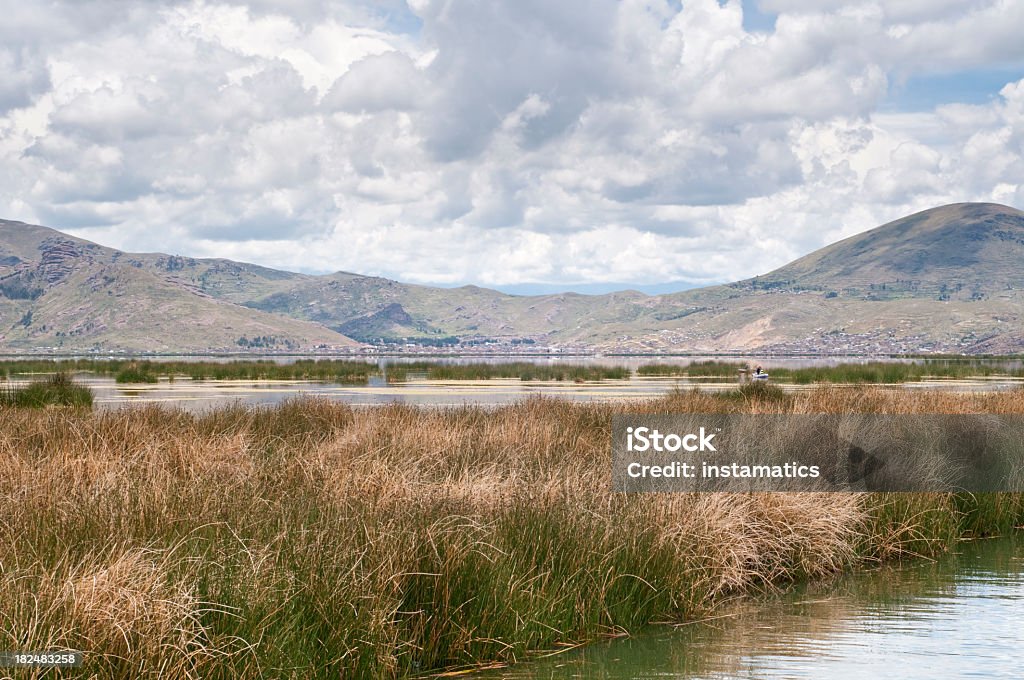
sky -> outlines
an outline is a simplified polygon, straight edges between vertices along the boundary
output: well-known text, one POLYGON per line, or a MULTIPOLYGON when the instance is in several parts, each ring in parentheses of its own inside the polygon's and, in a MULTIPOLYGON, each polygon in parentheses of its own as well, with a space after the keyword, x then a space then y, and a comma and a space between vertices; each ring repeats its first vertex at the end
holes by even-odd
POLYGON ((518 292, 636 288, 654 292, 736 280, 768 271, 819 247, 915 211, 958 201, 992 201, 1024 209, 1024 2, 1013 0, 760 0, 756 1, 444 0, 198 2, 103 0, 84 2, 0 0, 0 218, 44 224, 115 248, 235 259, 314 274, 341 270, 434 285, 474 284, 518 292))

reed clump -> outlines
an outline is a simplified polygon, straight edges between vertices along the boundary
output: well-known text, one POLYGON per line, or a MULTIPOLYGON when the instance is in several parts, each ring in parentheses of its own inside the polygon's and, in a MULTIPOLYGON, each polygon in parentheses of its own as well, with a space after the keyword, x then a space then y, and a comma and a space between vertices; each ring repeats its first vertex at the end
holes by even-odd
POLYGON ((733 362, 713 360, 692 361, 687 364, 674 364, 662 363, 646 364, 638 367, 636 373, 640 376, 687 376, 693 378, 736 378, 739 370, 747 368, 747 364, 742 362, 733 362))
POLYGON ((93 393, 89 388, 75 383, 67 373, 58 373, 43 379, 36 380, 20 386, 5 386, 0 392, 0 407, 4 406, 28 408, 43 408, 49 406, 62 406, 88 408, 93 404, 93 393))
POLYGON ((518 379, 524 381, 549 381, 578 382, 629 379, 633 373, 627 367, 572 363, 542 364, 519 361, 491 363, 479 362, 457 364, 420 361, 388 365, 385 371, 390 382, 403 382, 414 376, 432 380, 465 380, 518 379))
POLYGON ((371 374, 376 374, 377 366, 357 360, 304 359, 285 364, 267 360, 241 360, 221 363, 211 362, 162 362, 153 364, 166 374, 187 376, 197 380, 211 379, 218 380, 232 379, 257 380, 303 380, 341 383, 346 384, 365 384, 371 374))
POLYGON ((722 396, 738 399, 742 401, 771 402, 788 403, 792 398, 779 386, 765 382, 750 382, 739 386, 735 391, 727 392, 722 396))
MULTIPOLYGON (((944 358, 940 359, 923 359, 910 362, 890 361, 875 361, 793 368, 774 366, 769 369, 772 381, 804 385, 820 383, 853 384, 894 384, 932 379, 955 379, 997 377, 1019 378, 1024 376, 1024 368, 1007 360, 961 358, 957 359, 944 358)), ((658 363, 641 366, 637 369, 637 375, 657 377, 672 376, 684 376, 693 379, 720 378, 736 378, 740 370, 749 370, 750 365, 745 362, 707 360, 693 362, 686 365, 658 363)))
POLYGON ((774 413, 1024 413, 1019 393, 964 395, 822 388, 779 400, 757 394, 741 399, 687 391, 639 404, 579 404, 539 397, 506 407, 419 408, 396 404, 364 410, 322 400, 293 401, 277 407, 226 407, 199 415, 155 405, 117 411, 0 409, 0 649, 72 648, 87 652, 85 674, 101 677, 233 677, 391 678, 529 657, 531 651, 635 629, 652 621, 682 620, 706 613, 727 595, 828 575, 866 562, 940 553, 965 533, 1000 533, 1024 522, 1024 503, 1015 495, 789 493, 785 494, 615 494, 610 491, 610 419, 615 412, 774 413))
POLYGON ((158 377, 152 371, 149 364, 145 364, 131 363, 115 373, 115 381, 119 384, 154 384, 158 382, 158 377))

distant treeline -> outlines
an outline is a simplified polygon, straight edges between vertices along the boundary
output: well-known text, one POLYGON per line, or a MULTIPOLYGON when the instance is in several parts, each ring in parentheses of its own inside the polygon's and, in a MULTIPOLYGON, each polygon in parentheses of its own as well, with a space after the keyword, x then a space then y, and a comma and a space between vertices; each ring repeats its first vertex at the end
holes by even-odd
MULTIPOLYGON (((518 379, 524 381, 552 381, 577 382, 630 379, 634 374, 630 367, 575 363, 536 364, 524 361, 493 363, 480 362, 456 364, 431 361, 379 364, 355 359, 305 359, 286 364, 268 360, 240 360, 224 362, 198 361, 159 361, 124 359, 0 360, 0 379, 26 374, 83 373, 114 376, 119 384, 156 383, 161 376, 172 380, 179 377, 201 380, 295 380, 366 384, 373 376, 393 383, 416 379, 451 380, 518 379)), ((943 358, 906 363, 878 361, 797 368, 768 367, 772 382, 795 384, 836 383, 891 384, 922 380, 991 377, 1024 377, 1024 367, 1011 365, 1008 359, 943 358)), ((741 369, 750 369, 754 365, 742 362, 708 360, 682 364, 655 363, 636 368, 635 375, 643 377, 676 377, 697 380, 735 380, 741 369)))

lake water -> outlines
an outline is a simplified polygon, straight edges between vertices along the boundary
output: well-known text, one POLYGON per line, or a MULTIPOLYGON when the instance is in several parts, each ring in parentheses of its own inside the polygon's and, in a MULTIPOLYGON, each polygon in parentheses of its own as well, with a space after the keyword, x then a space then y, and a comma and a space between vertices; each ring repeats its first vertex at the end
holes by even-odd
MULTIPOLYGON (((304 395, 329 398, 360 406, 398 402, 434 406, 471 404, 493 406, 515 402, 533 395, 544 395, 577 401, 638 400, 661 396, 674 389, 730 390, 736 388, 736 381, 728 378, 691 380, 684 377, 661 377, 635 376, 625 380, 608 380, 582 383, 504 379, 461 381, 427 380, 412 374, 407 382, 390 383, 378 376, 372 376, 367 384, 350 385, 296 380, 192 380, 183 376, 172 380, 162 376, 157 384, 119 385, 109 376, 83 374, 76 375, 76 380, 94 389, 96 405, 101 408, 114 408, 131 403, 167 403, 198 411, 226 403, 269 404, 304 395)), ((714 357, 478 357, 429 357, 430 362, 447 364, 521 361, 542 365, 589 364, 626 367, 633 371, 646 364, 654 363, 686 365, 714 357)), ((991 377, 972 379, 941 379, 903 383, 900 389, 940 389, 958 391, 986 391, 1015 389, 1024 385, 1021 378, 991 377)), ((775 367, 792 368, 885 360, 892 361, 911 361, 915 360, 843 357, 768 357, 752 359, 770 371, 775 367)), ((385 372, 389 365, 428 360, 423 357, 365 358, 385 372)), ((176 356, 155 358, 151 360, 210 361, 230 361, 238 358, 176 356)), ((246 357, 286 363, 315 357, 246 357)), ((786 391, 815 389, 809 385, 779 384, 786 391)), ((1020 367, 1019 360, 999 360, 999 364, 1011 368, 1020 367)), ((32 376, 19 376, 9 383, 14 386, 25 383, 32 376)), ((737 357, 718 357, 723 360, 738 361, 737 357)))
MULTIPOLYGON (((171 361, 223 363, 242 360, 246 361, 255 360, 270 361, 281 364, 289 364, 304 360, 341 360, 363 362, 377 366, 398 365, 425 361, 440 364, 502 364, 511 362, 547 365, 579 364, 624 367, 633 370, 645 365, 660 364, 687 366, 695 362, 718 361, 733 363, 742 362, 762 365, 767 371, 776 368, 796 368, 880 362, 893 363, 913 363, 958 361, 954 359, 933 359, 884 356, 798 356, 674 355, 632 355, 628 356, 604 355, 460 355, 456 356, 430 355, 378 355, 348 356, 308 355, 236 355, 224 356, 202 355, 173 355, 142 357, 135 358, 152 362, 171 361)), ((1020 368, 1024 363, 1021 359, 1006 358, 978 360, 1008 368, 1020 368)), ((114 355, 69 355, 55 358, 84 359, 125 359, 130 357, 114 355)))
MULTIPOLYGON (((711 391, 736 388, 732 380, 701 383, 671 378, 639 378, 581 383, 550 381, 524 381, 517 379, 458 380, 446 381, 415 379, 398 383, 390 383, 378 377, 371 377, 367 384, 352 385, 296 380, 195 380, 179 377, 174 380, 160 378, 158 384, 118 385, 112 377, 79 374, 75 380, 93 389, 96 407, 113 408, 130 403, 163 403, 179 405, 194 410, 235 402, 250 404, 272 404, 300 396, 313 396, 339 400, 353 405, 366 406, 398 402, 432 406, 448 406, 471 404, 492 406, 516 402, 533 395, 545 395, 578 401, 647 399, 663 395, 677 387, 688 389, 700 384, 711 391)), ((12 386, 24 384, 28 379, 10 380, 12 386)))
MULTIPOLYGON (((534 395, 543 395, 576 401, 639 400, 662 396, 675 389, 719 391, 736 389, 734 380, 690 380, 685 378, 647 377, 579 383, 552 381, 524 381, 517 379, 458 380, 450 381, 412 379, 406 382, 390 383, 378 377, 371 377, 367 384, 352 385, 296 380, 195 380, 179 376, 172 381, 163 376, 156 384, 118 385, 112 377, 77 374, 74 380, 93 389, 97 408, 114 408, 130 404, 153 403, 173 404, 196 411, 230 403, 257 404, 272 404, 300 396, 314 396, 332 399, 359 406, 366 406, 397 402, 433 406, 450 406, 468 404, 491 406, 512 403, 534 395)), ((938 380, 904 383, 899 389, 940 389, 958 391, 988 391, 1020 388, 1024 381, 1007 378, 980 378, 967 380, 938 380)), ((815 389, 813 385, 779 385, 788 392, 815 389)), ((6 383, 13 387, 27 383, 30 377, 21 376, 6 383)), ((838 385, 849 389, 854 385, 838 385)))
POLYGON ((848 576, 830 584, 805 586, 784 595, 745 600, 722 608, 712 620, 677 627, 661 626, 634 637, 586 646, 498 671, 474 674, 478 680, 648 679, 761 680, 896 678, 914 680, 942 678, 1024 678, 1024 536, 962 543, 954 554, 933 562, 921 562, 848 576))

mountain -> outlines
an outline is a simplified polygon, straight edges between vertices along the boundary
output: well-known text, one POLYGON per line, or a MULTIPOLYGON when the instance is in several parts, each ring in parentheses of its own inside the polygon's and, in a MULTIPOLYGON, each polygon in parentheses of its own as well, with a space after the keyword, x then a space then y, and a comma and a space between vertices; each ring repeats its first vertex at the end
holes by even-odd
POLYGON ((893 295, 897 291, 920 292, 945 292, 951 281, 961 285, 958 293, 989 292, 1009 287, 1024 288, 1024 269, 1020 264, 1024 249, 1024 213, 1002 205, 979 203, 960 203, 920 212, 846 239, 816 251, 763 277, 763 281, 799 283, 804 288, 829 289, 845 288, 862 290, 866 287, 878 294, 878 283, 887 283, 896 287, 886 289, 893 295))
POLYGON ((655 296, 630 291, 596 296, 574 294, 515 296, 475 287, 440 289, 345 273, 290 281, 276 292, 242 302, 254 308, 318 322, 365 341, 386 337, 528 338, 542 344, 561 344, 612 352, 729 351, 830 352, 845 353, 941 351, 962 352, 1011 352, 1023 350, 1020 327, 1024 281, 1024 213, 1004 205, 963 203, 923 211, 833 244, 772 272, 736 283, 655 296))
POLYGON ((939 351, 974 353, 1007 353, 1023 351, 1022 314, 1024 310, 1024 212, 994 203, 960 203, 923 211, 832 244, 765 275, 732 284, 679 294, 672 301, 710 307, 671 332, 697 334, 690 340, 705 347, 716 344, 736 349, 765 348, 779 351, 890 352, 939 351))
POLYGON ((925 352, 1006 353, 1024 351, 1024 267, 1024 212, 996 204, 960 203, 920 212, 825 247, 774 271, 736 283, 653 296, 634 291, 597 295, 564 294, 519 296, 476 287, 438 288, 343 272, 321 276, 290 273, 233 261, 152 254, 127 254, 31 225, 0 221, 0 346, 25 347, 97 343, 103 346, 188 349, 232 345, 241 337, 270 336, 281 344, 351 346, 352 340, 375 343, 413 340, 421 344, 499 342, 614 352, 741 352, 758 351, 830 353, 925 352), (187 324, 197 317, 208 321, 198 333, 187 324))
POLYGON ((492 338, 564 342, 572 342, 589 328, 603 323, 624 322, 636 317, 650 298, 638 292, 626 292, 595 296, 570 293, 536 296, 516 296, 474 286, 443 288, 405 284, 381 278, 340 273, 287 284, 278 292, 244 302, 248 306, 264 311, 315 321, 366 342, 387 338, 414 338, 426 341, 455 337, 480 340, 492 338), (386 311, 386 322, 380 317, 386 311))
POLYGON ((312 349, 317 346, 350 347, 358 344, 347 337, 313 323, 276 316, 236 304, 208 292, 188 278, 192 274, 211 288, 228 291, 238 284, 259 292, 261 284, 290 279, 291 274, 218 260, 197 261, 160 255, 130 255, 42 227, 0 220, 0 347, 9 349, 46 348, 74 350, 86 349, 181 352, 247 348, 312 349))

